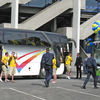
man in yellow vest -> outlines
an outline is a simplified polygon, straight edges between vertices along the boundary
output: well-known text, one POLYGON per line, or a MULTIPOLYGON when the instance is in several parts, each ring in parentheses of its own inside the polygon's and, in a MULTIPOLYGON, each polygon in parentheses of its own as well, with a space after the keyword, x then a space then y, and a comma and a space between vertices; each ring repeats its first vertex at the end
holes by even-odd
POLYGON ((5 53, 5 57, 4 55, 1 61, 2 63, 2 70, 0 78, 0 81, 3 82, 2 79, 3 73, 5 76, 5 83, 6 81, 7 68, 7 65, 9 54, 8 52, 5 53))
POLYGON ((66 55, 65 62, 66 67, 67 71, 67 75, 66 78, 69 79, 71 78, 69 76, 72 70, 71 65, 72 60, 73 62, 72 57, 72 53, 68 53, 70 54, 67 56, 66 55))
POLYGON ((54 81, 51 83, 56 83, 57 81, 56 69, 57 71, 56 63, 56 59, 54 55, 54 58, 52 62, 53 62, 53 73, 54 81))

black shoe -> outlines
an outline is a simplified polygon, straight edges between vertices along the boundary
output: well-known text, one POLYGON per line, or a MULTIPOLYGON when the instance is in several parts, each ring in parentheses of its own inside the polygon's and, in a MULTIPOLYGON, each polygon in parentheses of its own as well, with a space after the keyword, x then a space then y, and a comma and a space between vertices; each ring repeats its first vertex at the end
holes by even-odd
POLYGON ((82 89, 86 89, 86 88, 85 84, 83 87, 82 85, 82 89))
POLYGON ((74 78, 77 79, 78 79, 78 77, 74 78))
POLYGON ((47 82, 47 87, 49 87, 49 82, 47 82))
POLYGON ((98 89, 100 87, 94 86, 94 89, 98 89))
POLYGON ((44 81, 45 85, 46 88, 47 86, 47 81, 44 81))

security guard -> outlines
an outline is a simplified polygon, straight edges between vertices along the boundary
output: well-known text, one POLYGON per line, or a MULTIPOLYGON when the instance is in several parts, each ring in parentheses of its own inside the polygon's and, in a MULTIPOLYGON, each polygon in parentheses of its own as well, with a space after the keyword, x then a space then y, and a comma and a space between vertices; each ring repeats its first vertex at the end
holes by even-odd
POLYGON ((49 87, 49 82, 52 77, 52 73, 53 69, 52 70, 53 63, 52 62, 53 58, 53 54, 49 53, 49 48, 46 48, 46 52, 43 56, 41 62, 41 70, 42 70, 44 66, 46 73, 46 81, 44 81, 46 87, 49 87))
MULTIPOLYGON (((94 80, 94 88, 97 89, 98 88, 97 85, 97 77, 95 69, 96 70, 97 70, 97 66, 96 62, 94 58, 94 54, 92 53, 91 52, 91 56, 92 57, 88 58, 86 65, 88 70, 87 77, 85 80, 84 84, 82 88, 85 89, 86 89, 86 85, 88 82, 91 75, 93 76, 94 80)), ((98 74, 98 71, 97 72, 98 74)))

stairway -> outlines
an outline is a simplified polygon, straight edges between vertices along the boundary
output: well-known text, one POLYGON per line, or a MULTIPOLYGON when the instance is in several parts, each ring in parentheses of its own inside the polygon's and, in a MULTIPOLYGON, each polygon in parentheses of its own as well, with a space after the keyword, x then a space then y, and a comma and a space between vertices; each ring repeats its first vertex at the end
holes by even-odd
POLYGON ((95 21, 99 20, 100 22, 100 13, 97 14, 85 22, 79 27, 81 27, 80 30, 80 39, 83 40, 93 34, 92 25, 95 21))
POLYGON ((53 4, 50 6, 41 11, 35 15, 34 15, 30 18, 26 20, 18 26, 20 27, 18 28, 24 29, 28 29, 35 30, 45 24, 53 19, 64 12, 70 8, 73 8, 73 0, 61 0, 63 1, 58 1, 53 4))

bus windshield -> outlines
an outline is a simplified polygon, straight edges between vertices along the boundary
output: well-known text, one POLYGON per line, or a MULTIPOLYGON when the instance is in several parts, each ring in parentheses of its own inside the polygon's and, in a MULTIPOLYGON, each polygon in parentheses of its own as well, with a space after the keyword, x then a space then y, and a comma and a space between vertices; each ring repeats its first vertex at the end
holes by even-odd
POLYGON ((46 34, 53 43, 59 43, 60 42, 60 38, 59 35, 52 34, 46 33, 46 34))

